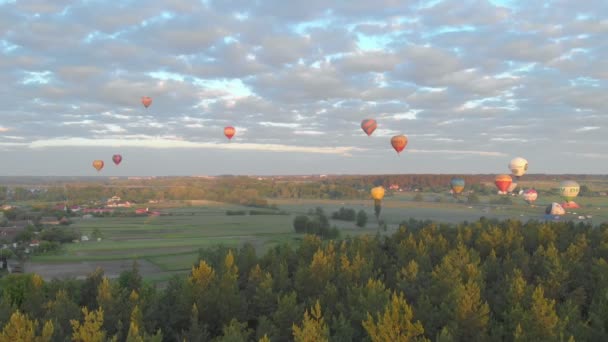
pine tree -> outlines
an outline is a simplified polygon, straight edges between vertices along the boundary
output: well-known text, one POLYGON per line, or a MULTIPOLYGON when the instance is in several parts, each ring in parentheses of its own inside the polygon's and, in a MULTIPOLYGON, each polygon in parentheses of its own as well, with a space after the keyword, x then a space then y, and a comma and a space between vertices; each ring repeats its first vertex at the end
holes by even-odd
POLYGON ((138 305, 135 305, 131 314, 129 328, 127 335, 126 342, 143 342, 143 332, 144 334, 143 328, 142 315, 138 305))
POLYGON ((102 308, 95 311, 90 311, 85 307, 82 308, 83 318, 83 322, 76 320, 70 320, 73 329, 72 340, 75 342, 101 342, 105 340, 106 333, 102 330, 104 313, 102 308))
POLYGON ((311 309, 310 315, 307 309, 304 314, 304 318, 301 327, 295 324, 293 326, 293 336, 295 342, 327 342, 329 338, 329 329, 323 318, 319 301, 316 301, 315 306, 311 309))
POLYGON ((31 320, 24 314, 18 311, 13 313, 8 323, 4 327, 0 336, 0 342, 28 341, 33 341, 35 337, 36 326, 35 322, 31 320))
POLYGON ((367 314, 367 320, 363 322, 363 326, 373 342, 384 342, 389 341, 398 342, 421 341, 427 341, 423 336, 425 330, 419 321, 412 323, 413 315, 413 310, 407 303, 402 294, 393 293, 391 300, 386 307, 383 314, 378 313, 376 322, 370 313, 367 314))

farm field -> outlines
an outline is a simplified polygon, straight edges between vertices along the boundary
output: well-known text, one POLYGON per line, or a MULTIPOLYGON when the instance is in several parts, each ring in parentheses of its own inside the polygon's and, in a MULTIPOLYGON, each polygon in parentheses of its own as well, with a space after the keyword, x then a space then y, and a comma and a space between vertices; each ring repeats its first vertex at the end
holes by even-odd
MULTIPOLYGON (((354 223, 332 220, 332 224, 341 229, 342 236, 378 233, 378 228, 370 200, 271 200, 287 215, 226 215, 226 210, 253 210, 249 208, 214 202, 191 203, 186 206, 163 208, 169 216, 113 217, 82 219, 75 220, 72 227, 79 229, 83 235, 91 236, 95 229, 103 235, 102 240, 67 244, 61 254, 33 256, 26 265, 26 272, 35 272, 48 279, 56 277, 83 277, 101 266, 109 277, 117 277, 119 273, 131 267, 133 260, 138 260, 142 276, 151 281, 164 281, 174 274, 188 272, 197 259, 199 249, 218 245, 235 246, 250 242, 260 254, 278 243, 292 241, 300 237, 293 230, 293 218, 319 206, 329 215, 341 207, 365 210, 369 218, 366 228, 356 227, 354 223)), ((400 223, 411 218, 449 223, 456 223, 475 220, 482 216, 501 219, 513 218, 525 221, 532 219, 542 220, 545 205, 559 198, 545 198, 532 208, 518 197, 512 197, 513 205, 490 205, 488 197, 480 197, 481 204, 470 205, 456 200, 446 195, 424 194, 424 202, 413 202, 413 194, 399 194, 384 199, 381 218, 387 225, 387 234, 395 231, 400 223)), ((593 215, 593 223, 608 222, 608 199, 598 198, 577 198, 582 208, 568 215, 567 219, 577 219, 577 215, 593 215)))

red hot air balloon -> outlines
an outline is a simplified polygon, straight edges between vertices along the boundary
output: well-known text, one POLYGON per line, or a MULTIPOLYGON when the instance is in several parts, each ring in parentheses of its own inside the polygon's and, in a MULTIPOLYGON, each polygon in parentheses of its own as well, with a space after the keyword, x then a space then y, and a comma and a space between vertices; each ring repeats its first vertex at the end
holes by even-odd
POLYGON ((226 126, 224 129, 224 134, 228 139, 232 139, 236 132, 235 128, 231 126, 226 126))
POLYGON ((377 123, 376 120, 372 119, 364 119, 366 120, 362 120, 361 125, 362 130, 369 136, 375 131, 377 127, 377 123))
POLYGON ((495 180, 495 184, 496 186, 501 192, 506 193, 506 192, 509 188, 512 182, 512 177, 509 175, 504 174, 496 176, 495 180))
POLYGON ((115 165, 119 165, 120 164, 122 160, 122 156, 120 154, 116 154, 112 156, 112 159, 115 164, 115 165))
POLYGON ((152 101, 152 98, 147 96, 145 96, 141 98, 141 103, 145 106, 143 107, 147 108, 151 105, 152 101))
POLYGON ((391 144, 398 154, 404 150, 408 143, 408 138, 404 135, 398 135, 391 138, 391 144))
POLYGON ((104 166, 104 162, 101 160, 94 160, 92 164, 95 169, 99 172, 104 166))

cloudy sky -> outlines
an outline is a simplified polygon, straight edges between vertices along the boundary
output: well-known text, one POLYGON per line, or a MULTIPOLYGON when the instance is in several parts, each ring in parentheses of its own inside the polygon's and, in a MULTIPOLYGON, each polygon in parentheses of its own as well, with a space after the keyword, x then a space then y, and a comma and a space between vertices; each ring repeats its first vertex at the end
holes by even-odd
POLYGON ((522 156, 529 160, 531 173, 608 173, 608 1, 449 0, 439 1, 373 0, 206 0, 126 1, 0 0, 0 175, 95 175, 91 160, 102 159, 107 163, 100 175, 301 174, 326 173, 503 173, 511 157, 522 156), (389 144, 391 135, 407 134, 410 143, 399 157, 389 144), (359 127, 362 118, 377 118, 379 128, 368 138, 359 127), (233 125, 238 132, 230 143, 223 135, 223 126, 233 125), (118 168, 110 162, 113 153, 123 153, 123 162, 118 168), (148 110, 139 103, 142 95, 154 98, 148 110))

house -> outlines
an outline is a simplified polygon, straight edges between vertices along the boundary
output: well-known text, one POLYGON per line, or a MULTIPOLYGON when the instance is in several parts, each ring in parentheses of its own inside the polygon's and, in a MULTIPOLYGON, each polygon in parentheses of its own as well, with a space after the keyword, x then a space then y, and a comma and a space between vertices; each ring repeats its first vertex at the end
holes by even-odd
POLYGON ((24 228, 20 229, 15 227, 0 227, 0 240, 13 241, 18 234, 22 231, 24 230, 24 228))
POLYGON ((116 203, 121 201, 121 198, 117 196, 115 196, 111 197, 111 198, 107 200, 107 203, 116 203))
POLYGON ((40 241, 36 239, 33 240, 32 239, 29 245, 31 247, 38 247, 40 243, 40 241))
POLYGON ((60 223, 60 221, 55 217, 42 217, 40 220, 40 224, 45 225, 59 225, 60 223))
POLYGON ((67 211, 67 205, 64 203, 57 203, 53 208, 53 210, 60 211, 67 211))
POLYGON ((82 210, 82 208, 78 205, 74 205, 69 208, 72 212, 78 212, 82 210))
POLYGON ((91 214, 95 213, 99 214, 106 213, 113 213, 114 211, 113 209, 101 208, 85 208, 84 210, 83 208, 83 213, 87 214, 91 214))
POLYGON ((147 214, 148 212, 148 208, 139 208, 141 209, 136 209, 135 212, 137 214, 147 214))
POLYGON ((391 184, 389 187, 390 190, 399 190, 400 188, 401 187, 397 184, 391 184))
POLYGON ((4 226, 6 227, 0 227, 1 228, 15 228, 23 230, 24 229, 28 226, 33 224, 34 223, 30 220, 17 220, 15 221, 10 221, 4 226))

